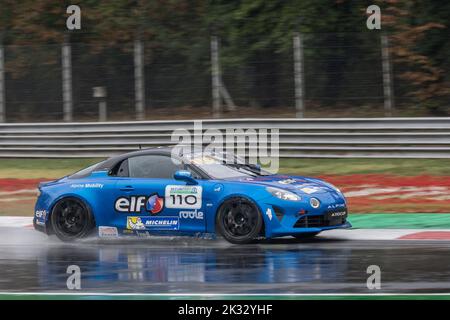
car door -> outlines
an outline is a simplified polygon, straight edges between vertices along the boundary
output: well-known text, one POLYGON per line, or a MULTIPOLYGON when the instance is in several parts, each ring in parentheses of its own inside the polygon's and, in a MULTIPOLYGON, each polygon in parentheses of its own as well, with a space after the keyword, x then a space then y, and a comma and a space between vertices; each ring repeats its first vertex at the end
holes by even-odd
POLYGON ((188 185, 183 181, 174 180, 173 175, 177 170, 182 170, 186 168, 182 162, 167 155, 159 154, 147 154, 128 158, 120 165, 116 187, 117 196, 114 202, 114 210, 118 219, 125 232, 176 233, 184 232, 188 233, 205 232, 205 223, 203 193, 203 185, 188 185))

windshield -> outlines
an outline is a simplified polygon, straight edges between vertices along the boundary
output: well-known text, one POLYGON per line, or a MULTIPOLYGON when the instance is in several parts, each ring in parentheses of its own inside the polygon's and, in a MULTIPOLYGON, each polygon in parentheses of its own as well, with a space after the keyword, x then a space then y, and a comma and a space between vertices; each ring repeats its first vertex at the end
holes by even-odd
POLYGON ((270 173, 262 169, 257 165, 251 164, 245 161, 244 159, 233 154, 227 153, 198 152, 186 155, 183 157, 191 164, 201 169, 211 177, 217 179, 224 179, 246 177, 250 177, 270 175, 270 173))

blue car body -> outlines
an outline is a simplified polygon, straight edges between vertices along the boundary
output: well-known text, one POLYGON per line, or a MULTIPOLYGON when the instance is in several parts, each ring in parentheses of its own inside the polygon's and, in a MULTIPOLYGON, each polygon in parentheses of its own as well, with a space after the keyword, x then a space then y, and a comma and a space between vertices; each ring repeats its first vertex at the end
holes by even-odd
MULTIPOLYGON (((111 167, 122 160, 143 153, 137 152, 131 154, 106 160, 106 164, 100 164, 86 173, 65 177, 55 181, 41 183, 39 187, 40 193, 35 206, 34 226, 37 230, 52 234, 50 219, 52 209, 59 200, 68 197, 74 197, 83 201, 92 213, 100 236, 163 234, 176 235, 216 234, 216 215, 220 206, 228 199, 235 197, 242 197, 248 199, 258 207, 264 222, 263 235, 268 238, 306 233, 316 233, 326 230, 352 227, 347 220, 347 205, 343 194, 336 188, 322 180, 300 176, 274 175, 255 176, 247 175, 223 179, 206 178, 196 179, 194 184, 173 178, 140 178, 111 175, 111 167), (281 199, 269 192, 270 188, 286 190, 298 196, 297 201, 281 199)), ((154 151, 168 156, 168 151, 154 151)))

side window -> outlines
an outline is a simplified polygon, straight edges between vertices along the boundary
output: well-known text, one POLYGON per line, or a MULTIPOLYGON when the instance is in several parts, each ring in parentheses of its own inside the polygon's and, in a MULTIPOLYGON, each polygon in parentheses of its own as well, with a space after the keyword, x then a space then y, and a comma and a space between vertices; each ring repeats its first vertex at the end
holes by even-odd
POLYGON ((129 176, 128 163, 128 159, 125 159, 114 167, 110 172, 109 174, 112 176, 123 177, 127 177, 129 176))
POLYGON ((168 156, 158 155, 145 155, 141 156, 132 157, 128 159, 128 169, 130 177, 141 178, 157 178, 172 179, 174 174, 176 170, 181 170, 185 167, 180 161, 176 160, 172 161, 172 158, 168 156))
POLYGON ((129 173, 128 166, 128 161, 127 159, 123 161, 122 162, 118 168, 116 174, 116 176, 123 177, 128 177, 129 173))

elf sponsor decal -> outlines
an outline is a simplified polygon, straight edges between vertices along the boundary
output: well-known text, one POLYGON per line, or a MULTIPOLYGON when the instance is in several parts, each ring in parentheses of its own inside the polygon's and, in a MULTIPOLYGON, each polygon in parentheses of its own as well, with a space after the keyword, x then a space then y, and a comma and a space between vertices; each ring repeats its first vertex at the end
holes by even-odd
POLYGON ((165 204, 167 208, 182 209, 200 209, 202 205, 202 186, 194 186, 172 185, 168 185, 165 189, 165 204))
POLYGON ((36 218, 45 220, 47 215, 47 211, 45 210, 39 210, 35 211, 35 216, 36 218))
POLYGON ((115 210, 119 212, 128 213, 140 213, 143 208, 148 212, 152 214, 156 214, 162 211, 164 207, 164 199, 160 197, 156 194, 153 194, 149 196, 141 196, 119 197, 115 202, 115 210))
POLYGON ((179 230, 179 217, 160 217, 144 216, 142 217, 127 217, 127 229, 130 230, 179 230))
POLYGON ((194 210, 192 211, 180 211, 179 213, 179 217, 183 219, 194 219, 203 220, 204 218, 204 214, 202 211, 194 210))

